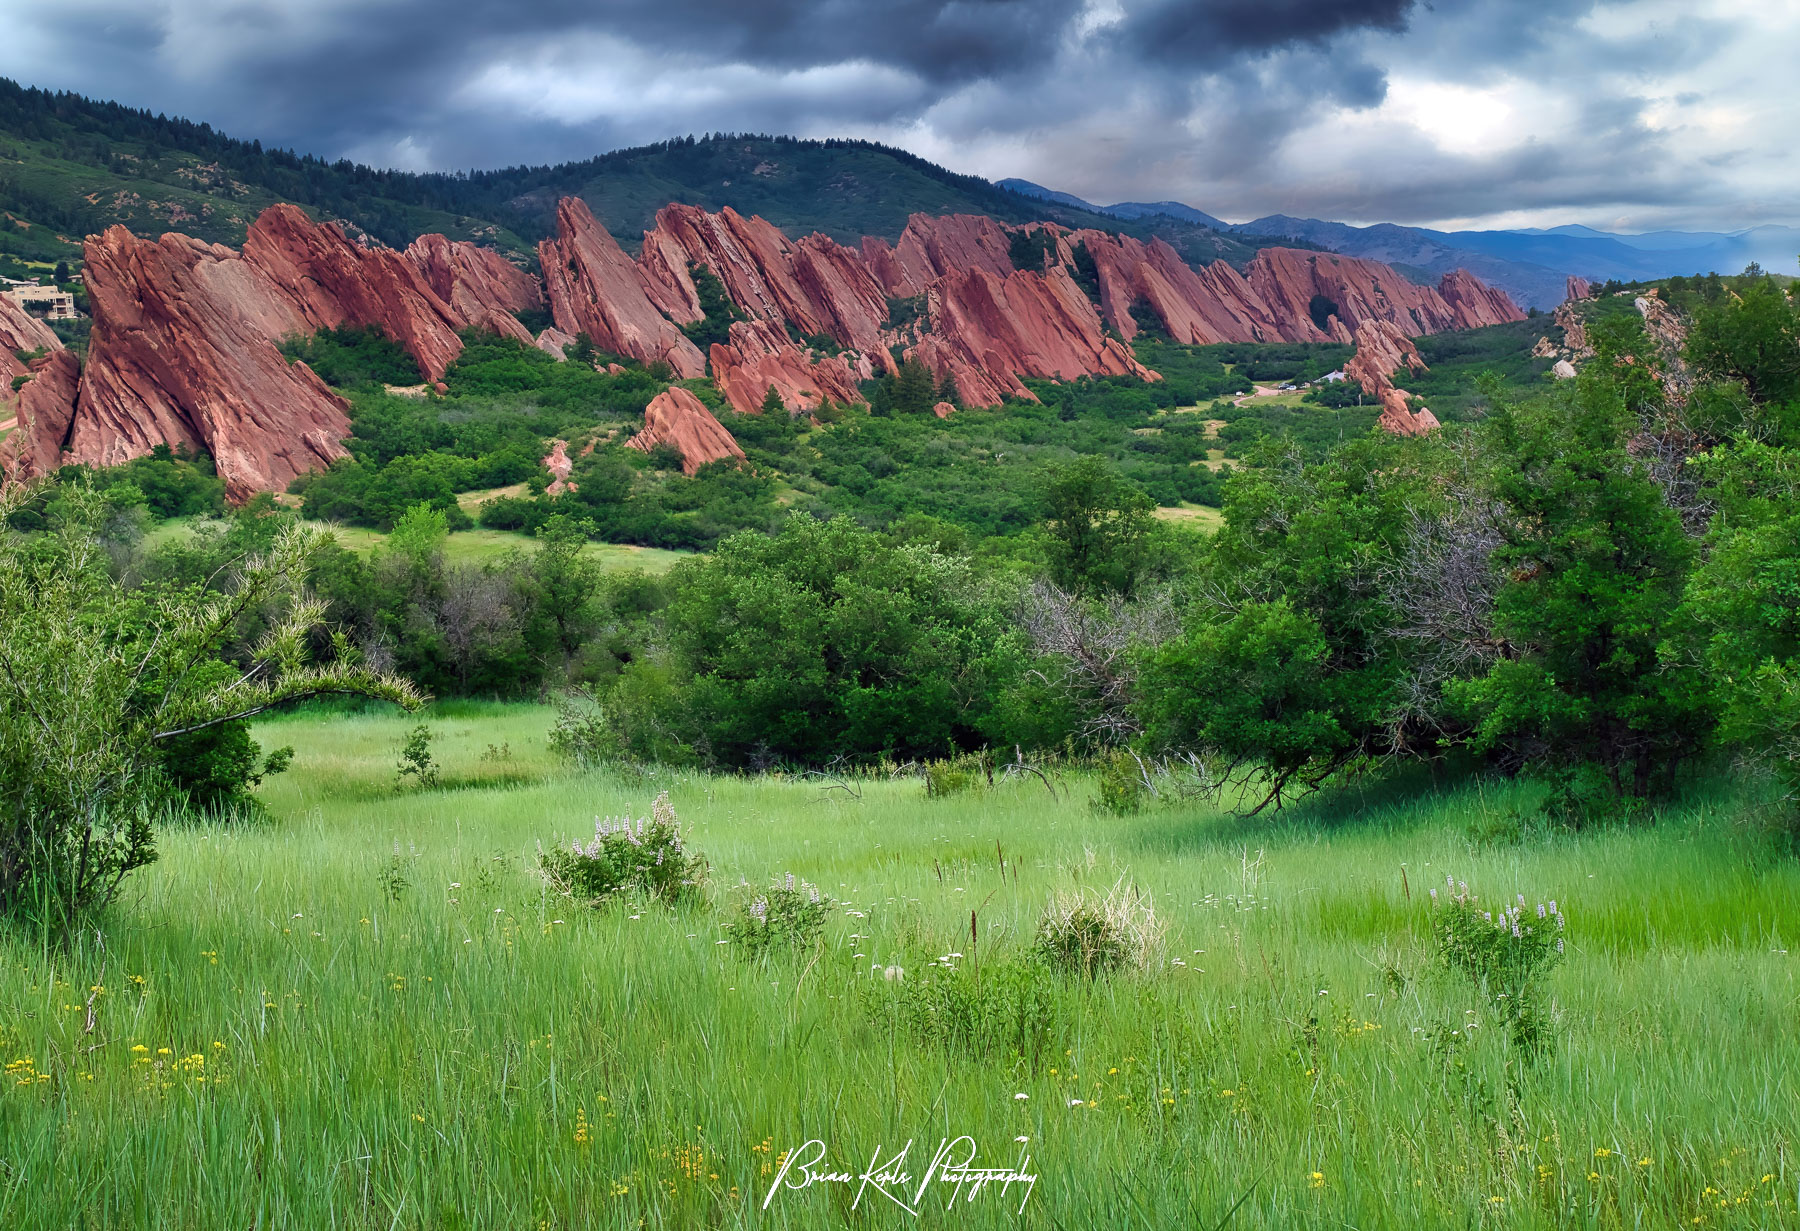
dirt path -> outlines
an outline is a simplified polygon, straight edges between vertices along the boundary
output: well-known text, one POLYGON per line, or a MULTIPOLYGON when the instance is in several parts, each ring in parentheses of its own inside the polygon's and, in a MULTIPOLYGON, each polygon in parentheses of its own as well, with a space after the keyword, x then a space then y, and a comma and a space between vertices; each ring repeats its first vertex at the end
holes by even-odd
POLYGON ((1241 395, 1233 401, 1234 406, 1240 407, 1247 401, 1253 398, 1278 396, 1283 392, 1275 387, 1254 385, 1252 393, 1241 395))

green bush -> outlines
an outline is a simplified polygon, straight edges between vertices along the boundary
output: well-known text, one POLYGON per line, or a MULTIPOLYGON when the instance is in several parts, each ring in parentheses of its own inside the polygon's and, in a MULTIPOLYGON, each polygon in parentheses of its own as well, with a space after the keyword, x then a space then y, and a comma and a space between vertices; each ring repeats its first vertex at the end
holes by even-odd
POLYGON ((834 903, 815 886, 788 873, 782 883, 769 890, 756 892, 739 905, 736 918, 726 925, 725 932, 744 956, 754 958, 777 950, 795 952, 811 948, 818 938, 834 903))
POLYGON ((665 791, 654 799, 649 818, 597 818, 595 837, 585 845, 576 840, 568 849, 557 847, 539 854, 540 867, 550 885, 561 893, 597 908, 624 896, 636 895, 674 905, 693 899, 701 893, 707 877, 707 862, 701 854, 684 849, 678 819, 665 791))
POLYGON ((1439 959, 1448 970, 1462 975, 1481 992, 1508 1027, 1510 1040, 1524 1052, 1535 1054, 1548 1045, 1551 1027, 1542 1004, 1544 979, 1565 957, 1564 933, 1566 921, 1555 900, 1536 904, 1535 915, 1527 909, 1524 895, 1497 911, 1481 908, 1465 883, 1447 877, 1444 893, 1431 889, 1432 923, 1439 959))

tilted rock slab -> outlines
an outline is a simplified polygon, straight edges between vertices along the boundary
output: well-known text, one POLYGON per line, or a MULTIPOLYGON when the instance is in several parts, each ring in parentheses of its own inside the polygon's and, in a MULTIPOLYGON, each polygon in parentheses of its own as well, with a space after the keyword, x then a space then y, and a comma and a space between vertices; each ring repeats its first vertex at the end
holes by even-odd
POLYGON ((450 240, 436 233, 417 238, 403 253, 434 293, 451 307, 460 323, 533 345, 535 341, 514 313, 542 308, 544 303, 540 281, 496 250, 450 240))
POLYGON ((866 237, 862 240, 863 258, 888 297, 909 298, 926 293, 935 280, 947 274, 980 271, 1003 277, 1013 272, 1008 232, 987 215, 950 215, 935 217, 917 212, 911 216, 897 244, 890 246, 884 238, 866 237))
POLYGON ((347 405, 303 363, 289 363, 278 349, 281 339, 344 326, 378 327, 411 355, 429 381, 438 381, 463 348, 457 330, 474 325, 527 335, 509 313, 529 289, 520 270, 508 275, 494 264, 497 254, 432 236, 416 245, 417 257, 353 244, 335 225, 315 223, 295 206, 277 204, 252 223, 242 252, 172 233, 148 241, 119 226, 86 241, 84 271, 93 319, 88 355, 69 406, 50 404, 74 377, 65 360, 33 378, 33 415, 22 421, 8 470, 17 477, 42 470, 51 458, 97 465, 120 464, 163 444, 211 453, 230 499, 238 503, 258 491, 283 489, 296 477, 346 455, 341 441, 349 432, 347 405), (448 299, 429 285, 434 272, 447 278, 448 299))
POLYGON ((680 379, 705 376, 705 360, 698 349, 648 297, 638 265, 627 256, 580 198, 562 198, 557 211, 558 238, 541 242, 539 250, 547 296, 557 329, 570 335, 585 332, 598 348, 645 362, 666 361, 680 379))
POLYGON ((256 261, 225 247, 170 233, 155 241, 138 239, 123 227, 113 227, 86 243, 84 274, 95 321, 66 448, 72 460, 98 465, 120 464, 163 444, 210 452, 231 498, 239 501, 258 491, 283 489, 294 477, 346 455, 340 440, 350 432, 346 404, 303 363, 288 363, 276 341, 317 327, 296 298, 285 293, 256 261))
POLYGON ((739 309, 756 320, 792 323, 803 335, 826 335, 845 347, 873 352, 884 349, 882 335, 888 314, 885 295, 858 253, 817 232, 794 241, 760 216, 745 217, 729 207, 714 215, 694 206, 671 204, 658 212, 654 229, 646 233, 639 261, 649 299, 679 323, 694 323, 702 317, 690 267, 707 266, 718 277, 739 309))
POLYGON ((1133 375, 1145 380, 1161 380, 1159 375, 1142 366, 1126 345, 1106 335, 1092 303, 1065 269, 1059 266, 1043 274, 1018 270, 1004 277, 980 268, 942 275, 931 285, 928 305, 934 332, 921 338, 910 351, 941 379, 946 371, 953 373, 965 405, 992 406, 1010 396, 1036 400, 1018 377, 1074 379, 1084 375, 1133 375))
POLYGON ((686 388, 672 387, 655 397, 646 407, 644 428, 626 442, 626 446, 648 453, 659 444, 671 444, 682 454, 682 471, 691 477, 703 465, 730 458, 744 458, 743 452, 729 432, 695 394, 686 388))
POLYGON ((845 405, 863 400, 857 383, 871 374, 866 360, 855 361, 842 355, 817 358, 793 344, 776 323, 761 320, 734 322, 729 331, 730 343, 712 345, 710 356, 714 382, 738 414, 760 413, 769 388, 774 388, 790 413, 813 412, 826 400, 845 405))

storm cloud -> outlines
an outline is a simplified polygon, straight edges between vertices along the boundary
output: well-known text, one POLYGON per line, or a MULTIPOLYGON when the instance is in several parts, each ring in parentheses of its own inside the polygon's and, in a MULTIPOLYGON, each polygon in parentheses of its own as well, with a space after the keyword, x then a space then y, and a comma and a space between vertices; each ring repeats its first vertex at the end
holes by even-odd
POLYGON ((319 154, 411 169, 451 169, 559 161, 687 133, 747 131, 867 137, 900 145, 964 172, 1028 178, 1100 201, 1176 198, 1228 219, 1283 213, 1369 223, 1734 227, 1800 221, 1787 142, 1800 117, 1788 80, 1800 49, 1800 0, 858 0, 67 0, 53 5, 0 0, 9 12, 0 75, 208 121, 228 132, 319 154))

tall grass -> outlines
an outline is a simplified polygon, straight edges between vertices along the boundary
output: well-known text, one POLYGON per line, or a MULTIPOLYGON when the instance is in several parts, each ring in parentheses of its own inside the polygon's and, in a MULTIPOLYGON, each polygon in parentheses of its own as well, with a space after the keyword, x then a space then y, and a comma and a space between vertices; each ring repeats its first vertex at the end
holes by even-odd
POLYGON ((263 740, 296 745, 296 769, 264 787, 270 823, 172 830, 105 926, 56 951, 0 936, 0 1227, 511 1227, 911 1225, 893 1208, 848 1210, 855 1186, 823 1185, 762 1202, 781 1151, 823 1137, 840 1169, 860 1171, 872 1150, 971 1134, 995 1166, 1028 1149, 1039 1180, 1023 1212, 992 1195, 925 1218, 974 1226, 1216 1226, 1273 1227, 1798 1226, 1794 1137, 1800 1106, 1795 928, 1800 866, 1764 854, 1729 794, 1696 797, 1651 826, 1495 843, 1470 839, 1528 800, 1527 788, 1486 785, 1322 800, 1275 820, 1242 821, 1199 807, 1111 819, 1029 782, 929 800, 918 780, 861 783, 861 799, 799 781, 561 770, 543 751, 549 710, 462 705, 434 718, 441 789, 396 791, 394 765, 409 719, 338 714, 272 723, 263 740), (1167 933, 1159 968, 1095 979, 1044 973, 1053 1043, 1037 1055, 943 1044, 885 1012, 890 964, 929 979, 949 953, 968 976, 1023 964, 1051 896, 1084 887, 1101 894, 1124 878, 1148 892, 1167 933), (818 951, 746 962, 726 939, 724 909, 625 905, 595 913, 553 894, 534 873, 538 845, 591 836, 596 814, 642 814, 668 789, 688 843, 711 860, 716 900, 792 871, 839 900, 818 951), (1558 899, 1571 951, 1548 985, 1556 1037, 1543 1059, 1521 1058, 1489 1023, 1482 994, 1433 960, 1428 890, 1450 875, 1492 901, 1558 899))

